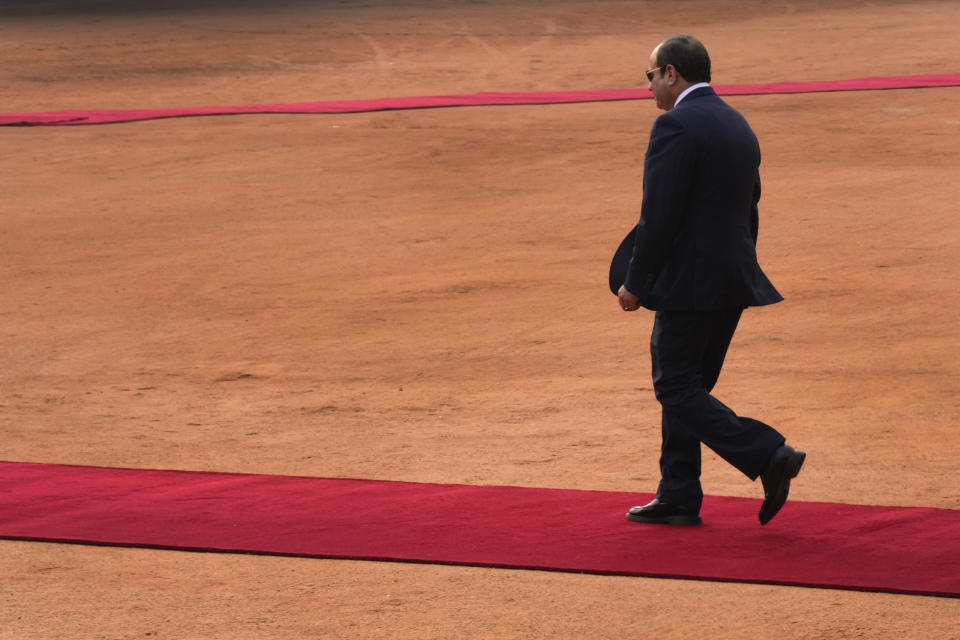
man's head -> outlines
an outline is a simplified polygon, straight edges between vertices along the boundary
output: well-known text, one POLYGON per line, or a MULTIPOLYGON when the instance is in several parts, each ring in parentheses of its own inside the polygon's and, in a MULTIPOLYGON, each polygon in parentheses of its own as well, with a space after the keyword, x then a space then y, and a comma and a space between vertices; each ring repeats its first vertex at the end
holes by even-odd
POLYGON ((687 87, 700 82, 709 82, 711 77, 709 55, 700 41, 688 35, 676 35, 662 42, 651 52, 647 74, 649 88, 653 93, 658 107, 664 110, 671 109, 676 99, 687 87))

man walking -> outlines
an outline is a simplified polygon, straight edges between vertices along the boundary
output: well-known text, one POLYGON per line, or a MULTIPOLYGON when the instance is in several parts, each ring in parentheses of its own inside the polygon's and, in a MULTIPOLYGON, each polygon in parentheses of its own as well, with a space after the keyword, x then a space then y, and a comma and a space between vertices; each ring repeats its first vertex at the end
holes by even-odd
POLYGON ((653 50, 646 75, 658 107, 664 111, 652 128, 645 160, 642 209, 626 279, 618 294, 623 311, 635 311, 641 306, 656 311, 651 340, 654 392, 662 408, 661 478, 655 501, 629 510, 627 518, 635 522, 686 525, 699 524, 703 492, 700 484, 701 442, 752 480, 761 479, 765 497, 758 516, 762 525, 770 521, 785 503, 791 482, 804 462, 805 453, 792 449, 775 429, 759 421, 738 415, 710 395, 744 307, 776 304, 783 299, 758 266, 757 253, 760 149, 756 137, 744 117, 718 97, 710 85, 710 59, 704 46, 696 39, 682 34, 665 40, 653 50))

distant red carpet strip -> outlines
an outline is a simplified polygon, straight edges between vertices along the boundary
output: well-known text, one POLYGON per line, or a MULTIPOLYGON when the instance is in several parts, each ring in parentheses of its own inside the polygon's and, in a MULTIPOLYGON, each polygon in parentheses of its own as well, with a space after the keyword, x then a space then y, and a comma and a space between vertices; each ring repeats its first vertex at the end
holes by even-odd
POLYGON ((671 527, 630 523, 623 517, 628 507, 648 501, 651 495, 635 493, 401 482, 0 462, 0 538, 23 540, 221 552, 462 565, 601 574, 746 582, 960 597, 960 510, 789 502, 773 522, 762 528, 756 519, 760 500, 708 496, 703 506, 703 527, 671 527))
MULTIPOLYGON (((327 114, 448 107, 551 104, 648 99, 652 97, 647 89, 610 89, 600 90, 513 93, 490 92, 458 95, 409 97, 243 106, 203 107, 119 110, 71 110, 35 113, 0 113, 0 126, 82 125, 103 124, 178 117, 257 114, 327 114)), ((960 74, 936 74, 823 81, 793 82, 714 86, 718 93, 726 96, 924 88, 960 86, 960 74)))

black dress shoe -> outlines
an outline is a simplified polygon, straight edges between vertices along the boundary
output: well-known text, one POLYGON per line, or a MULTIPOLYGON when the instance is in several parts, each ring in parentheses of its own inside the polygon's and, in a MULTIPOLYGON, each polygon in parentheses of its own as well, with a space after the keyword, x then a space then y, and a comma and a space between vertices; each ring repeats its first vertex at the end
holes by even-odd
POLYGON ((663 502, 658 499, 654 500, 645 506, 637 506, 630 509, 626 515, 627 519, 636 522, 658 524, 687 525, 699 525, 703 521, 696 511, 690 508, 663 502))
POLYGON ((787 500, 791 479, 797 476, 805 459, 805 452, 796 450, 784 444, 774 452, 765 469, 761 474, 761 480, 764 490, 764 499, 759 512, 759 519, 762 525, 768 523, 779 511, 787 500))

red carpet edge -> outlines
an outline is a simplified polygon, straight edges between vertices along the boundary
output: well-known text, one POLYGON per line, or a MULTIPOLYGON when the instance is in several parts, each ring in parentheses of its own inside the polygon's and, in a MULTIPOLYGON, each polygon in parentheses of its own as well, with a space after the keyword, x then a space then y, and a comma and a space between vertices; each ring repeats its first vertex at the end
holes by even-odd
MULTIPOLYGON (((549 104, 648 99, 652 97, 647 89, 610 89, 601 90, 514 93, 492 92, 458 95, 409 97, 244 106, 200 107, 157 109, 109 110, 70 110, 34 113, 0 113, 0 126, 35 126, 107 124, 166 118, 224 115, 261 114, 323 114, 448 107, 549 104)), ((731 85, 718 85, 714 87, 720 95, 727 96, 921 88, 960 86, 960 74, 928 74, 924 75, 864 78, 843 80, 731 85)))
POLYGON ((803 586, 950 597, 960 597, 960 511, 949 509, 869 506, 790 501, 772 523, 761 528, 756 515, 761 500, 710 496, 704 502, 702 527, 668 527, 630 523, 623 518, 626 510, 651 498, 648 494, 579 490, 530 488, 117 468, 0 461, 0 538, 51 542, 342 559, 392 561, 803 586))

